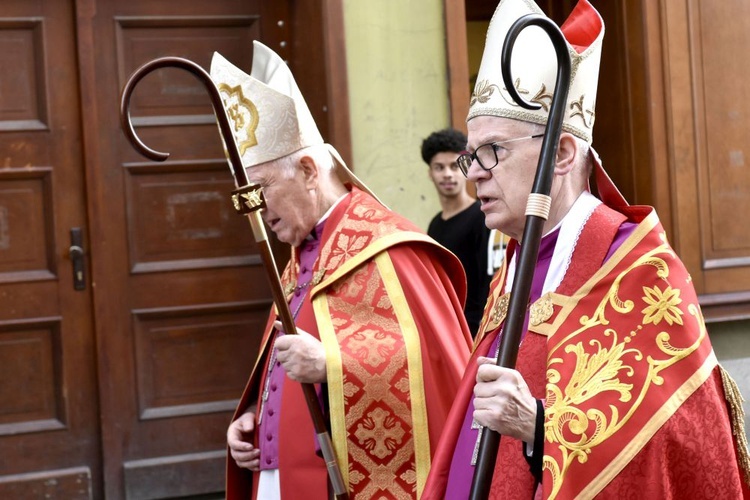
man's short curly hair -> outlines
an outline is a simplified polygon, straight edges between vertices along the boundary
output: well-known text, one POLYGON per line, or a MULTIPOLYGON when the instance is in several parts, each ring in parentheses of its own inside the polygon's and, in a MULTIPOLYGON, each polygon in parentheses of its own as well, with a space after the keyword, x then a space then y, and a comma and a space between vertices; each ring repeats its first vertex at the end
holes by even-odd
POLYGON ((434 132, 424 139, 421 146, 421 154, 425 163, 429 165, 433 157, 437 154, 443 152, 452 152, 459 153, 466 149, 467 137, 460 131, 451 128, 447 128, 442 130, 434 132))

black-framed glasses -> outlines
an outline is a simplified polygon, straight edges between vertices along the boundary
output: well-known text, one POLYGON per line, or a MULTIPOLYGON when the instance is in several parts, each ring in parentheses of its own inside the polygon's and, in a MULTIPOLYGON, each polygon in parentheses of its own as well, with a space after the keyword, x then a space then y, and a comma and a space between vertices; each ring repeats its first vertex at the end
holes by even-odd
POLYGON ((489 171, 496 167, 498 163, 497 151, 502 148, 505 144, 513 142, 538 138, 544 136, 544 133, 532 135, 484 144, 478 147, 473 153, 465 152, 459 155, 457 159, 457 163, 462 173, 467 176, 470 167, 474 160, 478 161, 479 166, 486 171, 489 171))

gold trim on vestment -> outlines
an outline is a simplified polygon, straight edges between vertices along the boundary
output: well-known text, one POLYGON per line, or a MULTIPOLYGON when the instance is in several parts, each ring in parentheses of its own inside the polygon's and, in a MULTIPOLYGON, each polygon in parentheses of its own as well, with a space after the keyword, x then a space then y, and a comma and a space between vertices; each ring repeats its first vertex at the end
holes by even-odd
POLYGON ((387 235, 370 244, 361 251, 347 260, 327 276, 324 280, 311 290, 312 296, 349 273, 355 268, 371 259, 378 254, 397 244, 409 242, 422 242, 435 246, 436 244, 434 240, 425 234, 409 231, 403 231, 387 235))
POLYGON ((612 460, 608 466, 581 491, 577 498, 593 498, 605 488, 625 467, 650 440, 668 419, 672 417, 679 408, 709 377, 712 371, 718 363, 713 350, 701 366, 662 406, 651 418, 625 448, 612 460))
POLYGON ((417 499, 421 496, 431 464, 427 411, 423 375, 420 335, 392 262, 387 253, 381 253, 374 259, 400 326, 406 348, 409 379, 412 434, 414 443, 417 481, 417 499))
POLYGON ((475 336, 471 353, 475 351, 487 333, 494 331, 500 325, 498 324, 493 326, 494 322, 487 315, 492 314, 485 310, 489 307, 498 307, 497 302, 503 294, 502 291, 505 285, 505 281, 507 270, 507 263, 508 259, 504 258, 500 269, 496 273, 491 282, 490 293, 485 304, 485 309, 479 330, 475 336), (498 286, 492 287, 496 279, 498 286))
POLYGON ((653 248, 633 261, 622 262, 656 226, 658 220, 650 215, 644 221, 592 278, 571 297, 549 294, 551 302, 562 309, 549 326, 549 350, 547 366, 547 400, 550 405, 545 412, 545 438, 561 455, 554 453, 544 456, 544 467, 552 476, 552 487, 549 498, 554 499, 561 491, 565 477, 573 473, 569 469, 576 460, 581 462, 604 441, 615 436, 623 426, 641 425, 624 447, 578 495, 582 498, 593 498, 622 470, 696 389, 707 380, 716 362, 713 352, 644 424, 629 422, 649 392, 664 382, 660 373, 696 352, 708 336, 698 304, 686 303, 683 310, 677 306, 682 302, 678 291, 667 284, 665 289, 643 285, 642 310, 629 298, 622 298, 619 293, 622 282, 632 271, 644 266, 653 266, 657 277, 666 280, 670 274, 670 261, 676 257, 662 233, 662 244, 653 248), (696 322, 696 339, 690 346, 682 347, 670 344, 670 335, 665 331, 654 331, 653 347, 665 355, 657 357, 650 354, 648 343, 641 347, 631 346, 631 340, 643 327, 661 322, 682 325, 689 317, 696 322), (589 414, 580 410, 578 401, 590 400, 604 391, 619 391, 623 402, 632 401, 621 415, 615 407, 589 414), (607 289, 598 305, 588 316, 568 318, 580 302, 609 275, 619 267, 623 269, 607 284, 607 289), (618 377, 616 372, 630 367, 622 361, 627 354, 647 364, 648 374, 643 386, 635 388, 618 377), (611 324, 610 311, 615 315, 643 313, 636 330, 620 335, 618 329, 611 324), (576 357, 576 369, 569 380, 554 366, 563 363, 563 356, 576 357), (594 435, 580 434, 580 440, 565 438, 562 429, 569 428, 577 435, 576 429, 585 429, 589 422, 597 424, 594 435), (593 343, 586 334, 590 328, 607 327, 602 338, 593 343), (573 330, 560 331, 567 319, 579 326, 573 330), (571 420, 571 415, 580 415, 581 422, 571 420), (605 338, 610 339, 612 346, 604 345, 605 338))
MULTIPOLYGON (((652 211, 634 230, 632 234, 625 240, 615 252, 590 279, 571 296, 566 296, 553 293, 549 296, 555 306, 560 306, 561 310, 555 317, 548 330, 543 325, 539 325, 537 329, 549 331, 548 337, 558 330, 578 304, 590 294, 592 289, 616 267, 652 230, 659 222, 656 212, 652 211)), ((558 349, 561 343, 567 342, 568 338, 566 337, 550 348, 550 352, 558 349)))
POLYGON ((529 324, 532 326, 538 326, 545 322, 553 316, 553 303, 548 293, 541 296, 538 300, 531 304, 529 308, 529 324))
POLYGON ((327 296, 324 292, 312 299, 312 304, 320 338, 326 354, 326 363, 328 390, 328 396, 332 441, 339 468, 342 474, 344 483, 348 489, 349 481, 349 474, 347 435, 345 416, 345 409, 343 381, 343 365, 339 346, 329 309, 327 296))
POLYGON ((538 299, 531 307, 530 309, 539 308, 539 322, 533 325, 531 320, 527 331, 548 337, 555 333, 556 327, 556 317, 550 324, 549 320, 554 318, 555 310, 561 309, 563 305, 570 301, 570 297, 552 292, 548 292, 538 299))

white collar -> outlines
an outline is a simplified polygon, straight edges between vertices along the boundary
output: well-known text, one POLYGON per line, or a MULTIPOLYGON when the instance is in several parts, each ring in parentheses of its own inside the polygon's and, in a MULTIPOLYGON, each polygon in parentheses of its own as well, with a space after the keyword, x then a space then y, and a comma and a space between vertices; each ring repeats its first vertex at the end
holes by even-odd
MULTIPOLYGON (((308 240, 317 239, 312 234, 316 232, 316 228, 326 220, 337 206, 339 204, 351 193, 347 192, 336 200, 317 222, 314 227, 310 234, 304 238, 308 240)), ((318 239, 321 235, 317 235, 318 239)))
POLYGON ((347 192, 336 200, 331 206, 324 214, 321 218, 316 224, 316 226, 320 224, 326 220, 331 214, 338 204, 340 204, 343 199, 351 193, 347 192))

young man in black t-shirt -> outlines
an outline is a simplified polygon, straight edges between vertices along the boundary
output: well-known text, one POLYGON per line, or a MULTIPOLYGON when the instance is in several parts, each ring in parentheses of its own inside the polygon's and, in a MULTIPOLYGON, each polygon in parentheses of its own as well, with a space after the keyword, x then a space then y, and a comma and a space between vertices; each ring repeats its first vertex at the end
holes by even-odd
POLYGON ((431 134, 422 142, 421 149, 422 158, 429 167, 429 175, 437 190, 442 210, 431 221, 427 232, 432 237, 455 254, 463 264, 467 277, 467 299, 464 311, 472 336, 476 335, 489 289, 492 268, 488 269, 489 240, 490 230, 484 225, 484 215, 481 211, 479 202, 469 195, 466 189, 466 179, 460 171, 456 162, 459 153, 465 149, 467 140, 462 132, 452 129, 444 129, 431 134))

